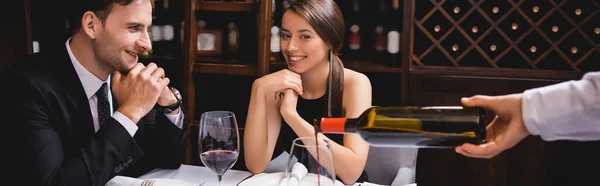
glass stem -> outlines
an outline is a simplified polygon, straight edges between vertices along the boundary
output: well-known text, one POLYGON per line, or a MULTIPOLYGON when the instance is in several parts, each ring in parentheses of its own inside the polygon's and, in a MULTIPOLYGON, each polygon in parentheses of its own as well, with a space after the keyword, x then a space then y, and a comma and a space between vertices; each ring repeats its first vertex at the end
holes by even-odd
POLYGON ((222 179, 222 175, 218 175, 218 180, 219 186, 221 186, 222 179))

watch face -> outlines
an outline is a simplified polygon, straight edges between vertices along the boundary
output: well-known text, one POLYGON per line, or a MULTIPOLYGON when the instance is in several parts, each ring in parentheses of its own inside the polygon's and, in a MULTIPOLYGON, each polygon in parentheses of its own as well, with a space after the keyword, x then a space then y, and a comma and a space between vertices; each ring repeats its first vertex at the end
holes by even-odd
POLYGON ((181 100, 182 98, 182 97, 179 91, 173 87, 170 88, 173 94, 175 95, 176 99, 181 100))

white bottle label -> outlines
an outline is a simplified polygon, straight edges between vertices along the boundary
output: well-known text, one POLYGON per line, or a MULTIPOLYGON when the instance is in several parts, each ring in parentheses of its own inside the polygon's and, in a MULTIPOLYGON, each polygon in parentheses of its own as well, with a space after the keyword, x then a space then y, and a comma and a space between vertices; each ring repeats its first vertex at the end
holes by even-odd
POLYGON ((161 37, 163 36, 161 30, 161 26, 157 25, 154 25, 151 27, 152 37, 151 39, 153 42, 160 41, 164 38, 161 37))
POLYGON ((171 41, 174 37, 174 29, 172 25, 163 25, 161 29, 162 33, 162 39, 166 41, 171 41))
POLYGON ((273 26, 271 29, 271 34, 270 47, 270 51, 273 52, 280 52, 280 42, 279 33, 279 29, 277 26, 273 26))
POLYGON ((233 46, 237 45, 238 39, 238 30, 237 26, 233 23, 229 23, 228 26, 229 30, 228 37, 228 43, 231 45, 229 46, 233 46))
POLYGON ((229 31, 229 35, 228 40, 230 45, 236 45, 237 43, 237 33, 235 31, 231 31, 230 33, 229 31))
POLYGON ((398 31, 390 31, 389 33, 388 31, 388 36, 387 49, 389 53, 395 54, 399 52, 400 46, 399 44, 400 40, 400 35, 398 31))
POLYGON ((33 41, 32 46, 33 44, 33 53, 37 53, 40 52, 39 42, 37 41, 33 41))

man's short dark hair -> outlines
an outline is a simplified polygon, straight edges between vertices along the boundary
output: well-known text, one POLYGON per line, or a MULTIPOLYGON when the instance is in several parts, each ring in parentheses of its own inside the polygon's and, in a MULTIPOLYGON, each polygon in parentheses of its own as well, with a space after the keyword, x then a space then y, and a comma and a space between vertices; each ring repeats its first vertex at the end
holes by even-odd
POLYGON ((69 8, 68 16, 69 25, 71 33, 75 33, 81 29, 81 21, 83 14, 87 11, 91 11, 95 13, 101 21, 104 24, 115 3, 121 5, 127 5, 133 2, 135 0, 70 0, 71 6, 75 8, 69 8))

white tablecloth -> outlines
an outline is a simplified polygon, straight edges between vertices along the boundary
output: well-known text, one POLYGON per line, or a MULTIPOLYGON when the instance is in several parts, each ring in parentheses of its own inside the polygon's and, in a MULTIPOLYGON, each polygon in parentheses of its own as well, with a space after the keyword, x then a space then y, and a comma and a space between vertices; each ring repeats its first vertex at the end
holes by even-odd
MULTIPOLYGON (((159 178, 172 179, 186 181, 194 185, 198 185, 204 182, 207 182, 201 186, 218 186, 218 183, 216 174, 206 167, 200 166, 185 165, 181 165, 180 169, 156 169, 147 173, 137 178, 140 179, 155 179, 159 178)), ((247 171, 233 170, 228 170, 223 176, 222 182, 222 186, 235 186, 242 181, 253 174, 247 171)), ((351 186, 380 186, 382 185, 367 183, 356 183, 351 186)), ((408 184, 407 186, 416 186, 416 184, 408 184)))
MULTIPOLYGON (((189 182, 195 185, 198 185, 204 182, 207 182, 201 186, 218 186, 217 175, 208 168, 203 166, 181 165, 180 169, 156 169, 147 173, 137 178, 142 179, 150 179, 163 178, 180 180, 189 182)), ((228 170, 223 176, 222 181, 222 186, 234 186, 236 185, 247 177, 253 174, 247 171, 232 170, 228 170)))

